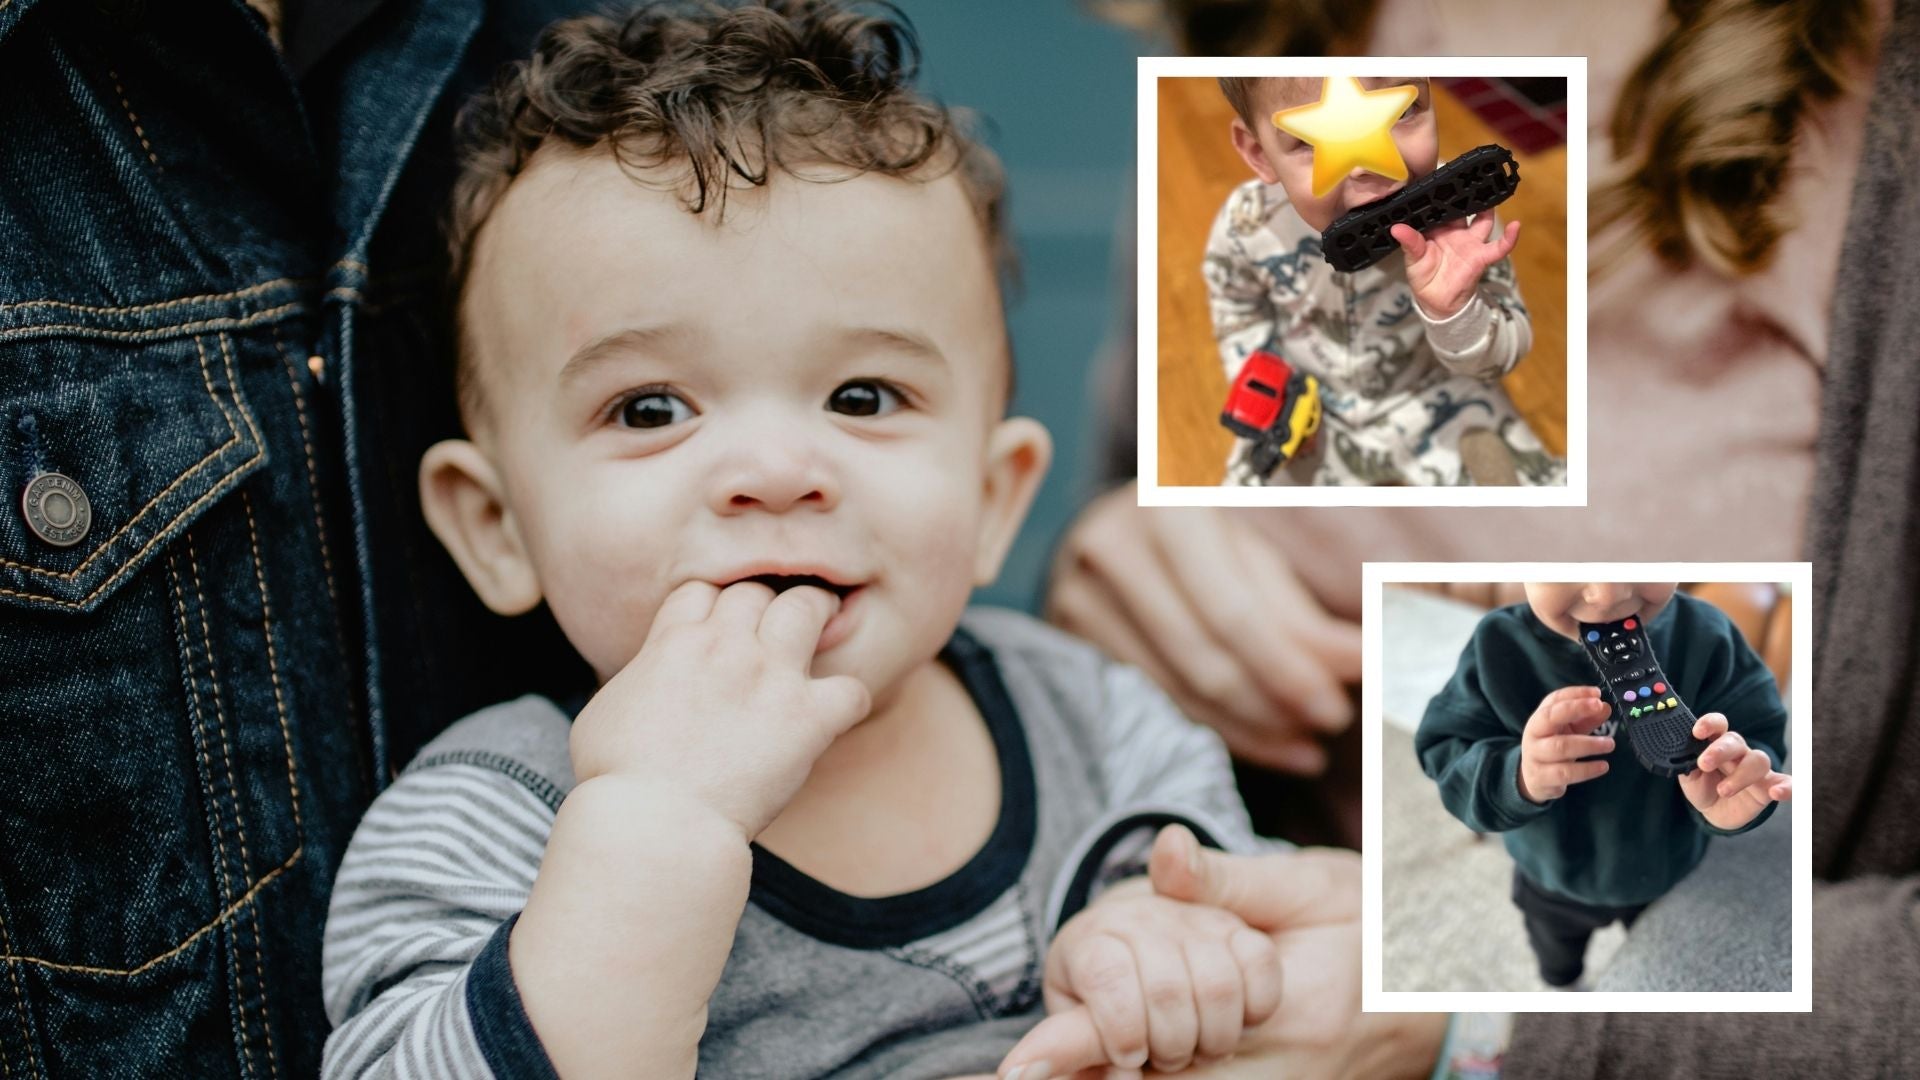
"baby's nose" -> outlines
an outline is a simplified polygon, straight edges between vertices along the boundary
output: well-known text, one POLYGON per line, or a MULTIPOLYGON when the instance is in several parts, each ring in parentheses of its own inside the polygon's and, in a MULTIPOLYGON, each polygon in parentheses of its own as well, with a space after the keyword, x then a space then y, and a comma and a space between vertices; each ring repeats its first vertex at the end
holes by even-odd
POLYGON ((723 466, 721 478, 712 491, 712 508, 717 514, 728 515, 757 510, 776 513, 808 508, 828 511, 838 504, 841 490, 830 468, 820 455, 804 446, 772 436, 759 445, 746 448, 723 466))

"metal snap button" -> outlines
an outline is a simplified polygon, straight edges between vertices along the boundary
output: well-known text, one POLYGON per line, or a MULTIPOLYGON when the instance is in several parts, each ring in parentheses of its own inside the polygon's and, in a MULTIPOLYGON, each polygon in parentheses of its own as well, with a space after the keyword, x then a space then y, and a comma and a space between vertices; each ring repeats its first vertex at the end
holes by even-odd
POLYGON ((33 478, 26 487, 22 502, 24 515, 33 532, 42 540, 55 546, 66 547, 76 544, 87 535, 91 522, 90 501, 79 484, 67 476, 56 473, 41 473, 33 478))

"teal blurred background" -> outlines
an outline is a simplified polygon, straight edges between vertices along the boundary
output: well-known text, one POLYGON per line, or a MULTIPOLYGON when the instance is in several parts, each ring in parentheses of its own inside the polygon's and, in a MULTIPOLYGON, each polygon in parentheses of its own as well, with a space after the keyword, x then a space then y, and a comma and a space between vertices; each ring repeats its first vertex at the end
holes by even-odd
MULTIPOLYGON (((1099 467, 1100 379, 1093 362, 1128 309, 1122 307, 1113 257, 1118 224, 1134 217, 1135 59, 1147 48, 1136 35, 1087 15, 1073 0, 982 0, 898 0, 918 32, 924 55, 921 85, 946 104, 971 108, 985 118, 987 139, 1008 169, 1013 234, 1021 255, 1023 287, 1009 312, 1018 373, 1014 412, 1038 418, 1051 430, 1056 460, 998 583, 979 592, 977 601, 1035 610, 1050 551, 1076 510, 1095 489, 1099 467)), ((1130 247, 1131 226, 1117 235, 1130 247)))

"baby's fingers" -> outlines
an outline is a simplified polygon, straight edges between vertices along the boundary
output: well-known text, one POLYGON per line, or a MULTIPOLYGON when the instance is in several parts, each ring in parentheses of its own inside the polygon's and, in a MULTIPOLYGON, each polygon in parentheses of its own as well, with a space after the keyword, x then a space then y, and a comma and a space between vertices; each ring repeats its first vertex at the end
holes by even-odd
POLYGON ((761 615, 758 628, 759 637, 780 663, 805 670, 810 663, 825 627, 840 607, 840 600, 835 594, 814 586, 797 586, 775 596, 761 615))
POLYGON ((865 684, 854 676, 838 675, 809 681, 807 688, 815 714, 825 722, 831 736, 836 738, 864 718, 871 708, 871 695, 865 684))
POLYGON ((1579 735, 1559 735, 1541 739, 1536 744, 1535 761, 1541 763, 1569 761, 1611 753, 1615 747, 1615 739, 1605 736, 1579 735))
POLYGON ((1729 726, 1727 719, 1723 714, 1715 712, 1698 717, 1692 731, 1693 737, 1703 739, 1712 739, 1727 731, 1729 726))
POLYGON ((1605 722, 1612 714, 1611 708, 1599 697, 1597 688, 1587 688, 1593 693, 1558 697, 1551 694, 1529 720, 1524 734, 1536 740, 1566 733, 1585 733, 1605 722))
POLYGON ((1698 757, 1697 766, 1704 772, 1711 772, 1722 767, 1730 762, 1738 762, 1747 752, 1748 748, 1743 737, 1736 732, 1727 731, 1718 736, 1698 757))
POLYGON ((1390 229, 1390 234, 1401 246, 1410 262, 1416 262, 1426 255, 1427 240, 1420 232, 1404 224, 1395 224, 1390 229))
POLYGON ((1207 1057, 1223 1057, 1234 1052, 1245 1025, 1245 978, 1235 957, 1223 939, 1195 939, 1184 944, 1185 965, 1190 975, 1191 995, 1196 1009, 1198 1024, 1193 1043, 1186 1047, 1184 1056, 1163 1056, 1156 1041, 1153 1061, 1156 1069, 1171 1072, 1192 1062, 1195 1051, 1207 1057))
POLYGON ((1507 224, 1503 237, 1495 246, 1497 251, 1492 260, 1496 262, 1510 254, 1517 245, 1517 240, 1522 224, 1518 221, 1512 221, 1507 224))
POLYGON ((757 581, 739 581, 720 590, 707 621, 724 627, 751 632, 759 625, 762 616, 775 597, 773 590, 765 584, 757 581))
POLYGON ((1546 764, 1540 770, 1542 776, 1548 784, 1559 786, 1567 786, 1592 780, 1606 773, 1610 769, 1607 761, 1603 760, 1546 764))
MULTIPOLYGON (((1148 1018, 1142 976, 1133 951, 1124 941, 1110 935, 1096 934, 1064 960, 1069 984, 1091 1012, 1108 1063, 1127 1068, 1142 1068, 1148 1060, 1148 1018)), ((1097 1063, 1087 1062, 1074 1068, 1097 1063)))
POLYGON ((1717 794, 1724 799, 1765 780, 1771 770, 1771 762, 1764 752, 1748 750, 1743 757, 1731 759, 1728 764, 1732 766, 1730 770, 1723 768, 1728 774, 1718 785, 1717 794))
MULTIPOLYGON (((1242 1008, 1239 1000, 1241 982, 1230 958, 1221 947, 1218 956, 1202 957, 1209 966, 1204 972, 1192 969, 1192 951, 1184 952, 1172 939, 1151 936, 1131 941, 1146 1005, 1149 1059, 1158 1071, 1173 1072, 1190 1065, 1203 1026, 1202 975, 1210 980, 1206 989, 1217 994, 1226 983, 1231 983, 1233 1021, 1237 1024, 1242 1008)), ((1095 1005, 1096 1026, 1105 1031, 1109 1022, 1095 1005)), ((1132 1067, 1132 1060, 1115 1058, 1115 1063, 1132 1067)))
MULTIPOLYGON (((1242 1027, 1256 1026, 1269 1020, 1280 1006, 1283 981, 1278 951, 1270 935, 1248 928, 1235 930, 1228 938, 1227 947, 1239 967, 1243 979, 1244 1009, 1242 1027)), ((1203 1024, 1202 1053, 1209 1053, 1206 1032, 1203 1024)))
POLYGON ((674 626, 701 622, 707 618, 720 591, 714 584, 699 580, 690 580, 677 587, 669 594, 656 611, 648 634, 647 643, 650 644, 666 630, 674 626))

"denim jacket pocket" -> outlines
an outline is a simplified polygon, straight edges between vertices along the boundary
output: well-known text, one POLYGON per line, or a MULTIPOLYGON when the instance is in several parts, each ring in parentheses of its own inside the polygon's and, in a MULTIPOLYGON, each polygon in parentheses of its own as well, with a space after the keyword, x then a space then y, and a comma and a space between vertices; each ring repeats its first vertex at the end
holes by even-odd
POLYGON ((250 912, 223 953, 235 979, 252 978, 262 928, 246 902, 300 856, 299 797, 275 636, 256 511, 273 483, 257 419, 242 393, 242 358, 223 325, 247 317, 162 320, 142 330, 123 330, 125 308, 105 316, 56 304, 11 327, 0 313, 0 650, 0 958, 66 984, 162 977, 169 962, 203 964, 216 930, 250 912), (29 519, 27 488, 52 473, 69 479, 50 524, 29 519), (85 494, 85 531, 65 546, 48 541, 78 532, 73 490, 85 494))

